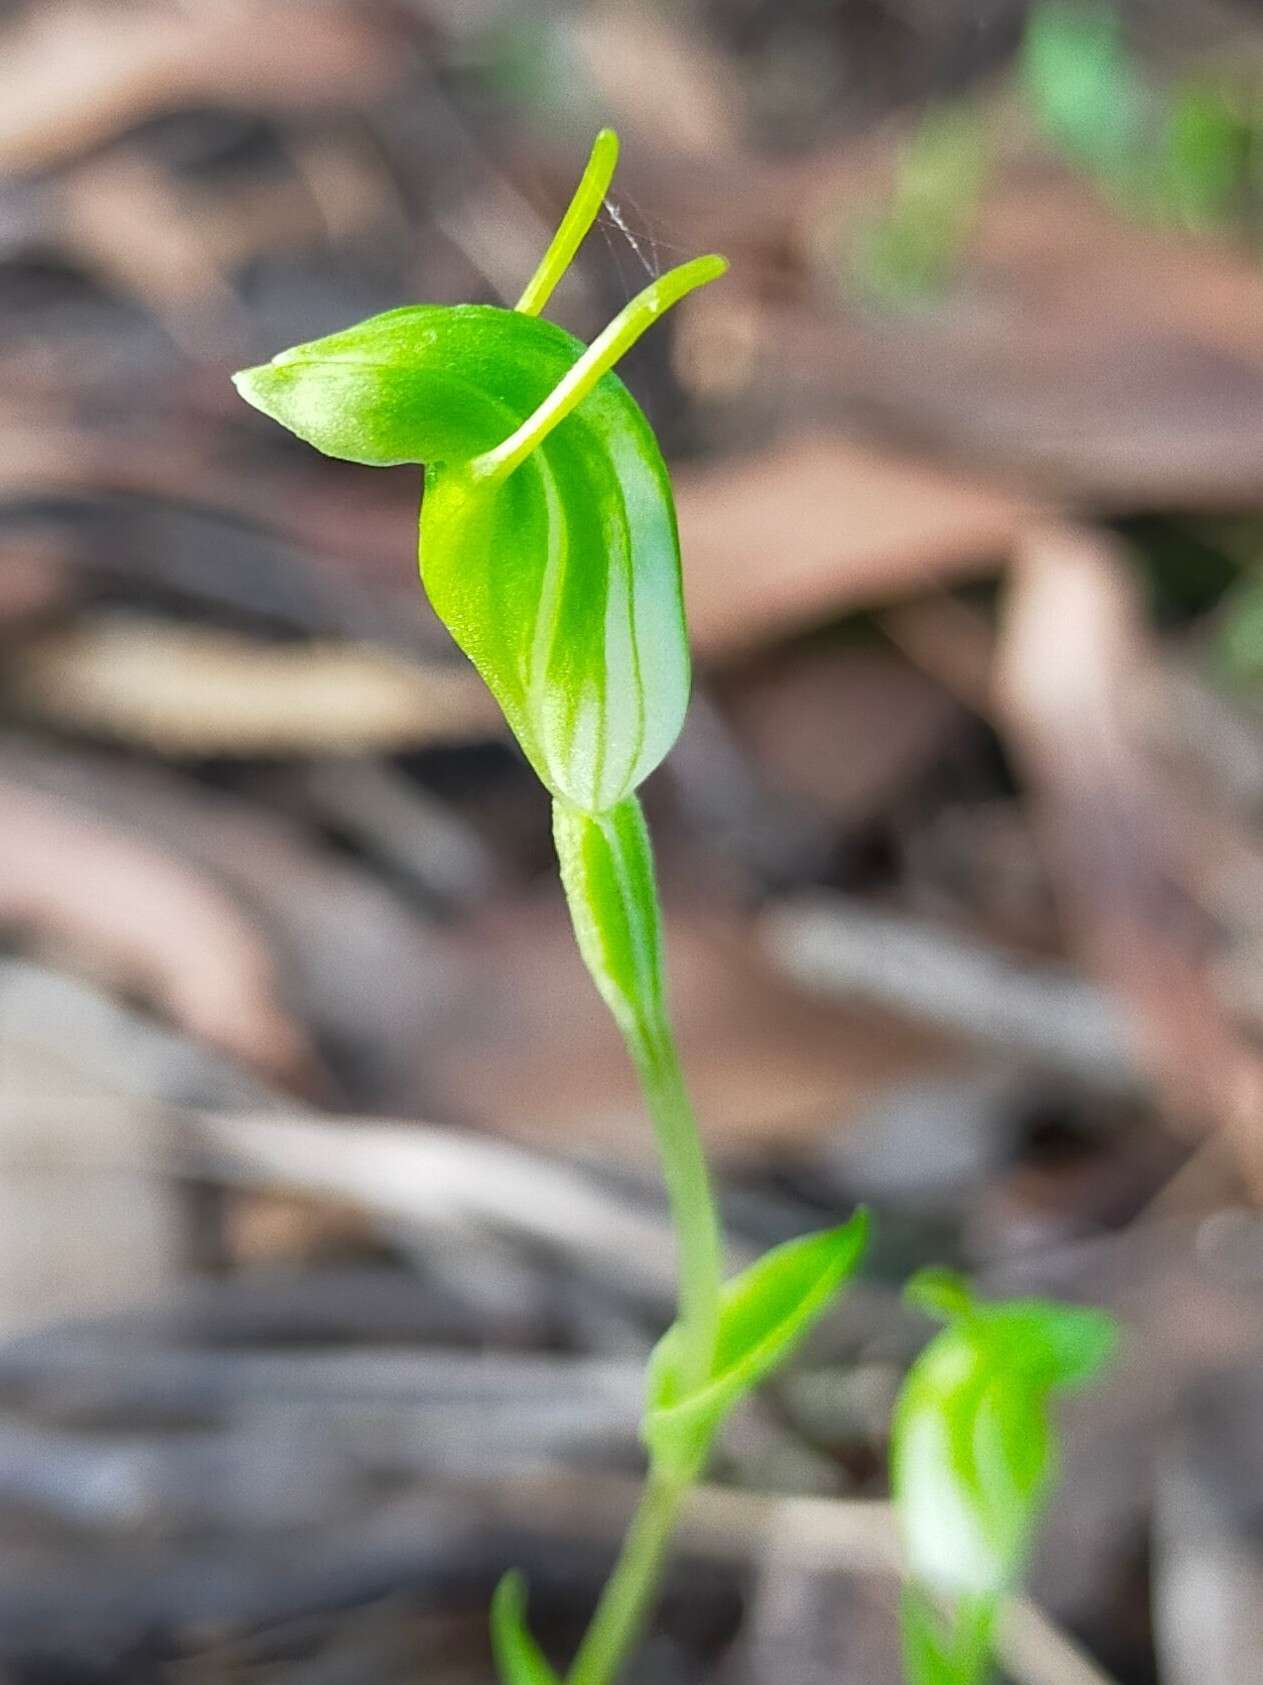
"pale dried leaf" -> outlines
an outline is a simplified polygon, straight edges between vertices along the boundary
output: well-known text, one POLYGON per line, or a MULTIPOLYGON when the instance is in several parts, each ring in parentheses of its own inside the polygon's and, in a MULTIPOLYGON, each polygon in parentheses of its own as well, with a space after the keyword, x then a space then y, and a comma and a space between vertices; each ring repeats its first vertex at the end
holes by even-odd
POLYGON ((454 985, 454 961, 446 934, 356 859, 326 847, 318 835, 257 800, 210 787, 138 758, 61 749, 52 757, 38 745, 8 738, 0 742, 0 780, 39 790, 120 829, 131 828, 142 814, 145 839, 214 884, 221 884, 256 915, 283 968, 286 1002, 321 1041, 344 1056, 353 1049, 358 1092, 382 1107, 408 1108, 426 1094, 426 1052, 440 1029, 454 985))
POLYGON ((0 1336, 63 1318, 121 1310, 160 1293, 179 1268, 184 1245, 177 1194, 164 1166, 166 1130, 133 1101, 61 1094, 17 1097, 10 1086, 0 1110, 0 1336))
POLYGON ((485 737, 498 731, 498 714, 471 667, 418 667, 375 647, 333 644, 269 644, 223 631, 129 616, 105 616, 32 643, 14 657, 7 680, 19 705, 44 719, 179 755, 337 754, 365 750, 388 750, 485 737))
POLYGON ((686 156, 728 155, 737 149, 739 138, 740 89, 729 63, 670 13, 643 6, 631 8, 605 1, 579 11, 572 22, 573 39, 585 68, 614 114, 642 131, 658 146, 686 156))
POLYGON ((268 108, 354 100, 387 88, 398 76, 403 65, 388 31, 344 5, 306 8, 300 28, 294 28, 292 10, 271 0, 230 0, 205 6, 168 6, 146 1, 125 7, 61 0, 56 5, 31 7, 0 36, 0 167, 11 171, 47 168, 161 112, 185 105, 211 104, 268 108))
POLYGON ((750 457, 681 472, 677 491, 690 626, 697 649, 705 656, 725 657, 853 610, 916 594, 942 582, 986 574, 1006 559, 1032 511, 1020 498, 977 480, 911 459, 873 450, 837 436, 814 436, 750 457))
POLYGON ((225 310, 235 302, 231 283, 238 270, 270 253, 303 249, 330 238, 348 241, 376 235, 390 211, 384 175, 350 145, 330 139, 292 148, 297 173, 209 185, 176 180, 139 150, 118 148, 86 160, 60 177, 55 188, 62 242, 114 286, 130 291, 161 313, 213 305, 225 310))

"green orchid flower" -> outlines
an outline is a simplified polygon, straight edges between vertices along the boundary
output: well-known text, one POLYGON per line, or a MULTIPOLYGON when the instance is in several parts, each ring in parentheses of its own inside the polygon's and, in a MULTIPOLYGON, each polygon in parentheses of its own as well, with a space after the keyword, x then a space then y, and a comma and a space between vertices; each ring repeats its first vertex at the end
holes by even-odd
POLYGON ((1050 1407, 1056 1392, 1086 1384, 1114 1349, 1113 1319, 1096 1310, 1030 1299, 990 1305, 975 1302, 961 1280, 943 1271, 928 1271, 915 1278, 907 1290, 912 1301, 948 1319, 948 1325, 926 1348, 909 1371, 896 1406, 892 1426, 892 1483, 909 1579, 904 1616, 905 1648, 910 1685, 973 1685, 987 1674, 993 1625, 1002 1598, 1019 1580, 1036 1524, 1055 1481, 1057 1452, 1050 1407))

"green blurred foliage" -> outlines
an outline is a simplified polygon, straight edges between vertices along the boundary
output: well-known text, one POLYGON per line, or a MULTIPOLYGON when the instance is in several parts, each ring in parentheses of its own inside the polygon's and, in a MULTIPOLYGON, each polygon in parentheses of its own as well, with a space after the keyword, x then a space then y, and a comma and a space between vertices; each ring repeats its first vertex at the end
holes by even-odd
MULTIPOLYGON (((1263 206, 1263 96, 1224 67, 1200 67, 1168 86, 1149 74, 1129 47, 1118 8, 1098 0, 1042 0, 1029 14, 1015 75, 1022 108, 1042 141, 1136 219, 1224 235, 1256 247, 1263 206)), ((891 196, 881 216, 861 231, 851 268, 858 283, 884 303, 903 306, 934 302, 950 285, 972 235, 989 174, 991 148, 985 117, 965 103, 930 110, 900 149, 891 196)))
POLYGON ((1212 83, 1192 82, 1174 93, 1167 120, 1161 204, 1168 214, 1190 228, 1219 229, 1248 213, 1247 192, 1257 167, 1258 125, 1239 97, 1230 90, 1212 83))
POLYGON ((1038 128, 1069 157, 1088 168, 1107 174, 1125 175, 1132 169, 1144 135, 1150 96, 1128 58, 1118 14, 1109 5, 1067 4, 1060 0, 1047 0, 1030 11, 1018 74, 1031 114, 1038 128))
POLYGON ((1055 1394, 1091 1381, 1115 1346, 1113 1319, 1098 1310, 1033 1299, 984 1304, 974 1299, 964 1279, 942 1270, 923 1272, 908 1285, 909 1301, 947 1323, 909 1370, 894 1410, 891 1446, 892 1486, 907 1563, 908 1583, 903 1602, 904 1657, 909 1685, 977 1685, 988 1676, 992 1635, 1003 1599, 1021 1576, 1034 1530, 1056 1478, 1058 1447, 1051 1406, 1055 1394))
POLYGON ((989 158, 985 123, 976 111, 964 106, 941 108, 928 115, 900 149, 891 201, 884 215, 864 232, 857 247, 854 268, 859 283, 884 301, 911 303, 938 297, 956 270, 974 226, 988 172, 989 158))

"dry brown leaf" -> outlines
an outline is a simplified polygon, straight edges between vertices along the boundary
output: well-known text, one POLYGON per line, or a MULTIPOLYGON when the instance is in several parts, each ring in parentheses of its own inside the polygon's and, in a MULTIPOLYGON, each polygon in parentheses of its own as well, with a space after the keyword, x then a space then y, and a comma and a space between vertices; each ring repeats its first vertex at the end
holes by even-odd
MULTIPOLYGON (((60 232, 65 244, 111 284, 127 289, 163 313, 175 306, 227 304, 231 301, 231 269, 242 241, 250 231, 241 216, 226 217, 215 197, 175 186, 166 174, 139 154, 117 151, 89 160, 58 183, 62 222, 60 232), (224 239, 229 225, 236 239, 224 239)), ((302 244, 319 229, 318 215, 294 183, 262 184, 255 197, 267 200, 270 242, 302 244)))
POLYGON ((621 123, 624 119, 660 147, 677 155, 711 157, 736 151, 739 140, 740 93, 728 61, 707 48, 695 32, 688 31, 669 13, 645 6, 630 7, 605 1, 579 11, 572 22, 573 41, 590 77, 621 123))
POLYGON ((215 5, 173 6, 142 0, 126 6, 59 0, 57 4, 31 7, 0 36, 0 169, 18 171, 48 168, 162 112, 186 105, 213 104, 263 109, 354 101, 385 89, 398 78, 403 66, 397 44, 381 24, 346 6, 323 5, 305 8, 298 28, 292 8, 269 0, 220 0, 215 5))
POLYGON ((1089 965, 1116 989, 1129 1013, 1139 1053, 1152 1075, 1159 1097, 1174 1116, 1233 1131, 1257 1186, 1263 1186, 1263 1056, 1231 1022, 1214 987, 1213 966, 1223 943, 1199 895, 1200 815, 1188 808, 1147 747, 1137 711, 1141 697, 1153 706, 1156 655, 1145 621, 1137 583, 1114 545, 1101 536, 1071 528, 1044 528, 1029 536, 1016 567, 999 651, 997 685, 998 715, 1031 781, 1049 863, 1072 938, 1089 965))
POLYGON ((912 662, 970 710, 986 716, 990 706, 995 637, 988 614, 942 591, 888 608, 876 618, 883 632, 912 662))
MULTIPOLYGON (((402 1111, 417 1107, 426 1095, 424 1060, 416 1052, 429 1046, 455 983, 456 960, 447 935, 359 861, 343 857, 306 826, 280 815, 272 804, 207 787, 149 759, 60 748, 53 755, 39 744, 6 737, 0 743, 0 780, 40 791, 90 815, 112 829, 131 829, 142 814, 146 840, 211 884, 219 884, 255 914, 283 970, 286 1003, 335 1056, 354 1054, 357 1096, 368 1103, 402 1111)), ((267 780, 271 796, 278 794, 274 779, 267 780)))
POLYGON ((167 175, 138 154, 114 153, 90 160, 58 184, 61 216, 60 235, 67 248, 111 286, 133 293, 169 321, 172 310, 194 306, 230 309, 233 299, 229 274, 208 239, 203 219, 189 214, 167 175))
MULTIPOLYGON (((704 1131, 717 1152, 732 1160, 832 1133, 889 1087, 947 1068, 957 1056, 942 1037, 884 1011, 822 1002, 778 976, 746 920, 695 909, 668 924, 668 968, 682 1054, 704 1131)), ((653 1152, 639 1091, 619 1038, 578 959, 559 891, 497 912, 470 928, 465 993, 449 1002, 450 1030, 425 1050, 426 1075, 435 1087, 435 1104, 445 1115, 474 1117, 502 1132, 542 1143, 563 1137, 625 1160, 642 1161, 653 1152)))
POLYGON ((233 182, 232 189, 174 180, 139 150, 119 148, 88 159, 56 182, 61 241, 112 283, 127 288, 163 314, 183 307, 233 304, 232 279, 239 268, 269 252, 302 249, 331 236, 344 241, 368 237, 391 207, 384 196, 385 177, 351 146, 329 137, 292 147, 295 175, 233 182))
MULTIPOLYGON (((1248 252, 1134 218, 1070 172, 1013 157, 1000 165, 966 256, 939 296, 915 311, 860 298, 849 273, 850 255, 885 202, 869 165, 840 163, 805 206, 801 226, 833 340, 834 399, 903 436, 927 441, 966 459, 1008 465, 1056 492, 1129 505, 1141 500, 1164 507, 1256 501, 1263 409, 1263 271, 1248 252)), ((797 378, 818 384, 822 335, 794 332, 792 326, 778 338, 797 378)))
MULTIPOLYGON (((985 115, 1000 155, 968 251, 940 294, 911 309, 878 300, 855 277, 860 245, 888 204, 898 135, 890 132, 791 161, 764 162, 740 153, 691 157, 687 171, 629 156, 639 199, 652 204, 664 227, 689 229, 699 248, 722 249, 734 262, 733 277, 709 299, 700 297, 679 330, 683 341, 734 341, 728 359, 702 344, 702 372, 720 388, 726 369, 747 378, 750 354, 733 300, 743 288, 758 317, 759 354, 744 405, 761 402, 773 424, 790 414, 854 415, 870 437, 879 428, 896 443, 1016 472, 1035 493, 1164 506, 1254 504, 1263 414, 1263 271, 1248 251, 1127 216, 1082 177, 1021 152, 1010 117, 998 105, 985 115)), ((686 342, 685 372, 693 377, 698 346, 686 342)))
MULTIPOLYGON (((0 396, 0 496, 13 503, 55 495, 88 498, 115 493, 221 513, 287 537, 317 558, 335 557, 340 565, 399 586, 401 535, 416 517, 417 480, 390 474, 341 476, 322 463, 319 468, 284 466, 255 452, 245 473, 237 463, 217 457, 192 438, 144 422, 133 432, 70 423, 60 411, 42 414, 8 406, 0 396)), ((215 379, 230 405, 236 402, 230 386, 215 379)), ((421 606, 422 595, 409 587, 410 600, 421 606)))
POLYGON ((471 667, 417 667, 374 647, 327 644, 266 644, 227 632, 129 616, 107 616, 32 643, 14 655, 5 678, 11 693, 22 708, 59 724, 150 746, 164 753, 188 755, 326 754, 394 749, 487 736, 498 731, 499 713, 471 667))
POLYGON ((20 538, 9 536, 0 549, 0 632, 10 636, 15 630, 27 628, 55 610, 64 609, 73 592, 71 560, 64 542, 60 542, 51 534, 33 534, 20 538))
POLYGON ((879 647, 851 647, 787 651, 740 670, 726 689, 727 712, 738 735, 776 788, 811 802, 814 808, 848 827, 864 823, 901 795, 944 751, 961 720, 960 708, 949 694, 910 663, 879 647))
POLYGON ((307 1072, 308 1044, 280 1001, 276 970, 267 941, 229 893, 206 876, 138 837, 58 798, 8 782, 0 784, 0 925, 27 932, 153 1001, 190 1034, 223 1049, 255 1069, 293 1083, 307 1072))
POLYGON ((986 574, 1006 558, 1033 511, 1023 500, 975 479, 917 461, 873 450, 837 436, 816 436, 748 458, 681 472, 677 491, 690 626, 699 654, 722 658, 858 608, 914 594, 943 581, 986 574))

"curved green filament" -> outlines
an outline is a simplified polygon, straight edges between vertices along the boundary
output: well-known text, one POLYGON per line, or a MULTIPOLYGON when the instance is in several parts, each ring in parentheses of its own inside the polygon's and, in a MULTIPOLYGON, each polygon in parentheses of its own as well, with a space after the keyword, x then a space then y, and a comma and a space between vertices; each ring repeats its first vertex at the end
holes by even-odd
POLYGON ((585 169, 567 210, 541 262, 515 306, 517 312, 533 316, 539 314, 572 261, 600 210, 614 173, 619 155, 618 136, 607 127, 598 133, 585 169))
POLYGON ((567 417, 663 312, 688 294, 722 275, 728 267, 725 258, 710 254, 684 263, 654 280, 625 306, 530 416, 499 445, 470 461, 468 471, 475 480, 501 480, 511 474, 559 423, 567 417))

